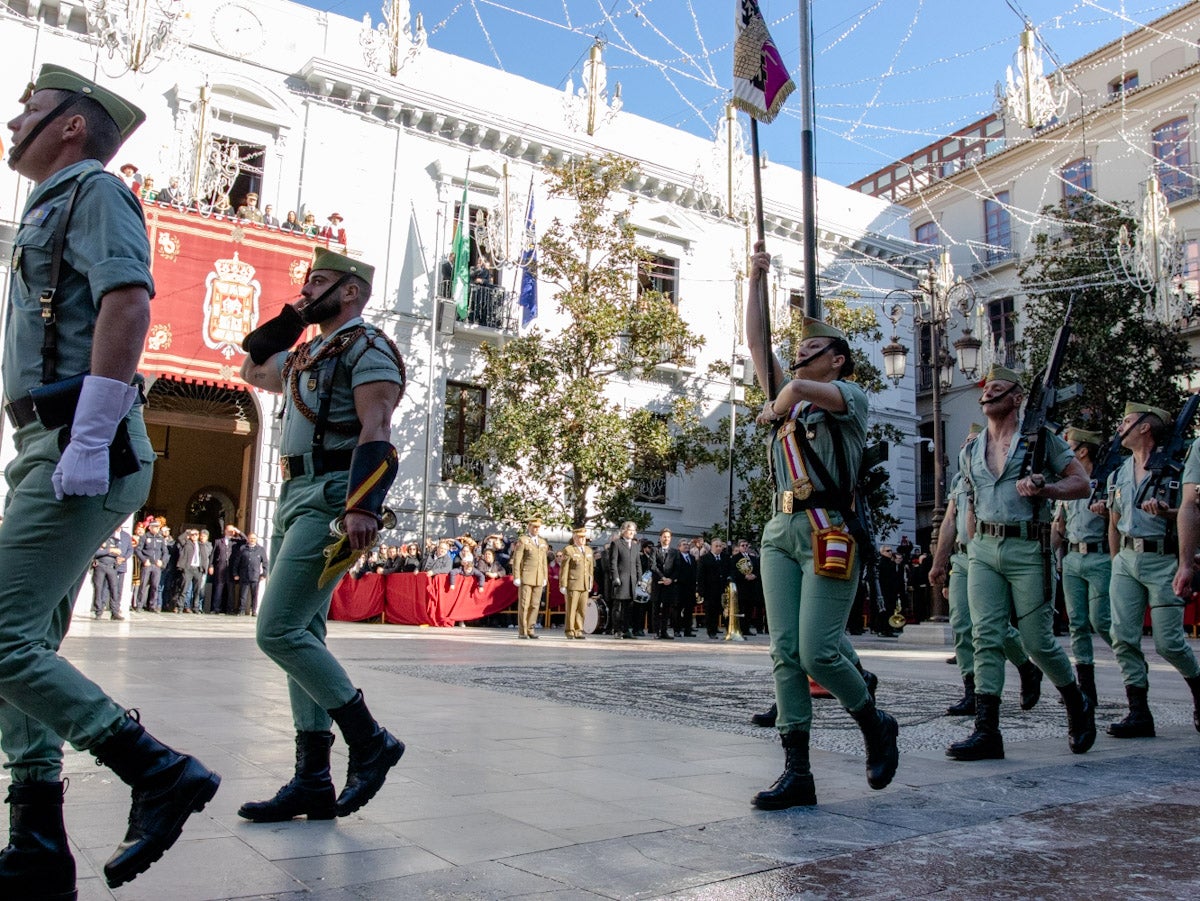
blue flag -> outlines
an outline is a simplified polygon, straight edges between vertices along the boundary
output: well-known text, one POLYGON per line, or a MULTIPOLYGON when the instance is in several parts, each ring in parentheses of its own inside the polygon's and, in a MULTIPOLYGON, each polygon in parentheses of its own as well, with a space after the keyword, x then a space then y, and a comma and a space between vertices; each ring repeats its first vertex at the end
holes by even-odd
POLYGON ((529 200, 525 232, 525 244, 520 260, 520 265, 523 271, 518 305, 523 309, 521 327, 526 327, 538 316, 537 287, 537 255, 534 210, 534 197, 531 189, 529 200))

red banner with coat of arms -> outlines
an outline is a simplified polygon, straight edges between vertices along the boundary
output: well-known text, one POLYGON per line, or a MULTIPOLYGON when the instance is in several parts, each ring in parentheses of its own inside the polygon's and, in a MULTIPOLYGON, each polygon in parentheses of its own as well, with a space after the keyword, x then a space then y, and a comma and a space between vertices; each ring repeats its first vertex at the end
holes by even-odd
POLYGON ((245 355, 240 346, 243 337, 259 323, 276 315, 283 305, 298 298, 312 255, 314 240, 250 223, 148 204, 145 208, 156 294, 151 303, 151 322, 139 370, 150 376, 160 375, 234 388, 246 387, 238 374, 245 355))

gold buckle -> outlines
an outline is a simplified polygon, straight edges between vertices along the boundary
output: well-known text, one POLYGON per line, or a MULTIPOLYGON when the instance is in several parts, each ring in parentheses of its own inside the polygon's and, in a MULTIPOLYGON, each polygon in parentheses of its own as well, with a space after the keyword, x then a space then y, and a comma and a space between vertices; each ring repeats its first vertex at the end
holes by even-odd
POLYGON ((1077 552, 1083 555, 1088 555, 1088 549, 1087 542, 1079 542, 1076 548, 1077 552))
POLYGON ((287 481, 291 480, 292 476, 290 466, 290 458, 286 456, 281 456, 279 462, 281 472, 282 480, 287 481))
POLYGON ((792 514, 794 508, 793 491, 783 491, 780 503, 781 512, 788 514, 792 514))

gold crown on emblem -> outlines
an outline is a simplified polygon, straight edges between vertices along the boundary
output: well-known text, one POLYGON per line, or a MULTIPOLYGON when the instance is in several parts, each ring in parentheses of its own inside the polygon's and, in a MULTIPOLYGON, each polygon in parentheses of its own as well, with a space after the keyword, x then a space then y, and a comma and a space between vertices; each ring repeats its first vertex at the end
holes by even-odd
POLYGON ((232 259, 219 259, 214 262, 214 267, 220 279, 246 285, 250 284, 256 271, 254 266, 239 259, 235 251, 232 259))

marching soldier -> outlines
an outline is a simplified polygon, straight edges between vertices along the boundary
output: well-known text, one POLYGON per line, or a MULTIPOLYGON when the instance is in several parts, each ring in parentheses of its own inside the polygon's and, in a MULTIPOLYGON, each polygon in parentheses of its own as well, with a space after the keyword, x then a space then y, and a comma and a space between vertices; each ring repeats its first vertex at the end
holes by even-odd
POLYGON ((868 786, 883 790, 892 780, 898 766, 898 724, 893 717, 877 709, 864 676, 842 649, 849 612, 855 601, 860 569, 858 553, 870 552, 850 533, 857 531, 847 507, 865 443, 868 402, 862 388, 846 378, 854 373, 854 361, 844 334, 826 323, 807 318, 796 350, 795 377, 790 382, 763 329, 759 306, 759 282, 766 277, 771 259, 759 243, 752 258, 752 276, 746 304, 747 336, 760 384, 783 385, 777 397, 769 398, 758 418, 759 423, 783 421, 772 435, 768 451, 775 480, 774 514, 764 529, 761 545, 761 571, 769 624, 777 703, 776 725, 785 751, 785 770, 771 788, 757 794, 751 803, 762 810, 815 805, 816 794, 808 756, 812 711, 809 676, 829 690, 850 713, 864 735, 868 786))
MULTIPOLYGON (((1188 453, 1182 475, 1182 489, 1177 517, 1179 549, 1178 569, 1173 582, 1173 593, 1180 599, 1190 599, 1194 594, 1193 581, 1195 561, 1200 533, 1200 441, 1193 441, 1188 453)), ((1193 722, 1196 730, 1200 732, 1200 675, 1186 679, 1194 699, 1194 715, 1193 722)))
POLYGON ((6 799, 11 807, 9 845, 0 856, 0 897, 8 900, 76 897, 76 870, 63 823, 62 747, 64 740, 93 754, 131 787, 132 802, 125 839, 103 867, 109 887, 131 881, 161 857, 178 838, 185 820, 214 797, 221 778, 194 759, 160 743, 129 713, 58 654, 77 592, 98 547, 149 496, 154 456, 144 425, 137 363, 150 322, 150 246, 138 199, 118 178, 103 171, 125 139, 145 120, 144 113, 120 96, 67 69, 46 64, 20 101, 23 109, 7 124, 13 135, 8 165, 34 183, 14 243, 3 351, 3 397, 18 454, 5 472, 10 492, 0 533, 0 614, 0 734, 12 782, 6 799))
MULTIPOLYGON (((970 486, 964 474, 967 466, 967 450, 982 431, 982 427, 972 422, 960 451, 958 472, 951 486, 947 508, 940 528, 934 562, 929 576, 935 587, 948 583, 950 623, 954 639, 955 657, 964 685, 964 697, 946 709, 945 716, 973 716, 977 713, 971 614, 968 601, 968 545, 973 533, 970 486)), ((1042 672, 1028 657, 1021 644, 1019 632, 1010 624, 1003 644, 1004 656, 1017 667, 1021 682, 1021 710, 1031 710, 1040 698, 1042 672)))
POLYGON ((976 712, 975 729, 967 739, 950 745, 945 754, 956 760, 1003 759, 1004 753, 998 713, 1004 681, 1004 644, 1013 610, 1025 650, 1062 694, 1068 715, 1069 748, 1075 753, 1085 753, 1095 741, 1094 710, 1076 683, 1069 658, 1054 639, 1052 627, 1053 609, 1044 587, 1048 534, 1047 501, 1074 499, 1089 493, 1087 476, 1063 440, 1047 433, 1046 472, 1020 478, 1026 446, 1017 426, 1023 393, 1018 372, 994 365, 987 377, 980 401, 987 418, 987 429, 969 448, 965 473, 973 491, 976 532, 968 547, 968 603, 972 621, 975 662, 976 712))
POLYGON ((391 442, 391 419, 405 388, 405 369, 398 350, 382 331, 364 322, 362 312, 370 298, 375 267, 318 246, 299 301, 250 333, 242 344, 249 355, 242 368, 243 379, 260 389, 286 394, 279 454, 283 483, 275 517, 269 557, 270 575, 257 618, 257 644, 287 675, 296 739, 296 775, 269 800, 243 804, 238 815, 255 822, 279 822, 303 815, 312 820, 351 814, 374 798, 405 747, 373 718, 360 691, 326 645, 326 619, 336 580, 321 583, 332 520, 339 522, 355 555, 373 548, 382 524, 386 495, 398 469, 397 453, 391 442), (330 772, 331 725, 336 722, 349 749, 349 766, 343 791, 336 797, 330 772), (319 335, 288 353, 307 325, 318 325, 319 335))
POLYGON ((512 569, 515 584, 519 590, 518 621, 518 639, 538 639, 535 628, 544 587, 548 581, 548 558, 549 544, 539 534, 542 523, 538 517, 527 522, 527 533, 518 539, 512 557, 512 569))
POLYGON ((594 564, 593 554, 587 546, 588 529, 578 528, 572 532, 572 543, 565 548, 559 577, 560 591, 566 596, 566 611, 564 629, 566 638, 584 639, 583 627, 585 606, 588 594, 593 584, 594 564))
POLYGON ((1161 408, 1129 402, 1120 426, 1122 445, 1133 453, 1108 480, 1109 527, 1108 540, 1113 555, 1110 588, 1113 648, 1125 684, 1130 713, 1123 719, 1108 726, 1108 734, 1118 738, 1153 737, 1156 729, 1148 703, 1148 668, 1140 645, 1147 607, 1156 651, 1183 675, 1195 696, 1200 689, 1200 665, 1188 644, 1183 626, 1184 600, 1176 595, 1172 583, 1176 570, 1175 499, 1169 496, 1167 503, 1149 495, 1152 479, 1146 468, 1152 450, 1165 439, 1172 417, 1161 408))
MULTIPOLYGON (((1112 646, 1109 592, 1111 565, 1108 549, 1106 517, 1092 512, 1090 497, 1059 502, 1054 522, 1054 546, 1062 552, 1061 573, 1077 679, 1081 689, 1095 708, 1098 699, 1096 690, 1092 633, 1098 634, 1107 645, 1112 646)), ((1104 439, 1098 432, 1069 427, 1064 434, 1068 445, 1091 481, 1096 455, 1104 439)))

